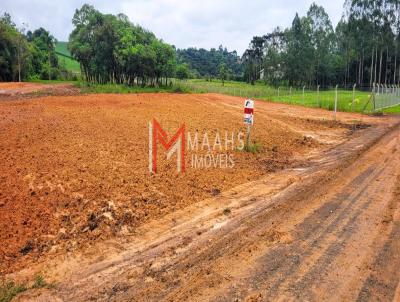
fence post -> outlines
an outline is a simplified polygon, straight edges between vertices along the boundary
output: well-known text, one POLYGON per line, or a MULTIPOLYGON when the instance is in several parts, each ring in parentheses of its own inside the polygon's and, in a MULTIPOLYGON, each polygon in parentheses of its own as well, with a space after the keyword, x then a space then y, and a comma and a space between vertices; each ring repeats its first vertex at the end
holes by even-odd
POLYGON ((336 121, 337 106, 338 98, 338 85, 336 85, 335 90, 335 95, 334 110, 334 120, 336 121))
POLYGON ((289 92, 290 96, 290 100, 289 103, 292 103, 292 86, 290 86, 290 94, 289 92))
POLYGON ((355 96, 355 92, 356 84, 354 84, 353 87, 352 103, 352 107, 351 108, 352 112, 354 112, 354 108, 355 96))
POLYGON ((390 100, 390 98, 387 84, 385 84, 385 94, 386 94, 384 102, 385 106, 384 104, 385 108, 388 104, 390 100))
POLYGON ((305 94, 304 96, 305 92, 305 87, 307 86, 303 86, 302 95, 302 102, 304 106, 305 104, 305 94))
POLYGON ((278 102, 280 99, 280 87, 278 87, 278 102))
POLYGON ((318 85, 317 88, 317 103, 319 108, 321 108, 320 96, 319 91, 320 93, 320 85, 318 85))

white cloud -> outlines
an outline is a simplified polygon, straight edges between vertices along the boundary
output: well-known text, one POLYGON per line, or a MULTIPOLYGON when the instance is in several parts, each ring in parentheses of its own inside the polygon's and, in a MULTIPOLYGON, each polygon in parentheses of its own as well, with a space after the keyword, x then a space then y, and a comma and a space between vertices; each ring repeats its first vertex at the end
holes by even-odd
MULTIPOLYGON (((17 24, 28 23, 30 30, 42 26, 49 30, 59 40, 67 40, 72 28, 71 20, 76 8, 80 8, 85 3, 93 4, 97 9, 105 13, 125 13, 133 23, 137 23, 150 30, 165 41, 180 48, 184 48, 192 46, 206 48, 217 47, 221 44, 232 50, 236 49, 240 55, 245 49, 253 36, 265 34, 277 26, 284 27, 290 26, 296 12, 303 16, 313 1, 309 0, 285 0, 277 1, 255 0, 212 0, 190 1, 166 0, 125 0, 103 1, 96 0, 82 1, 78 0, 66 1, 54 1, 36 0, 32 1, 22 0, 2 0, 0 12, 9 12, 17 24)), ((340 2, 328 0, 317 0, 316 4, 324 6, 330 16, 334 27, 341 17, 343 6, 340 2)))

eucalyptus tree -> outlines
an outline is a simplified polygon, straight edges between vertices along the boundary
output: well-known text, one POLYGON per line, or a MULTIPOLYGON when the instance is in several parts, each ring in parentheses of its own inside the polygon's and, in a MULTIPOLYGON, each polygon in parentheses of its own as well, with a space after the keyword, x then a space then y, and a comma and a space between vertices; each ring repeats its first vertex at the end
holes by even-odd
POLYGON ((286 46, 285 33, 278 27, 269 34, 265 35, 263 67, 264 67, 264 78, 265 82, 277 86, 284 78, 284 74, 282 68, 285 64, 283 56, 286 46))
POLYGON ((314 56, 313 59, 314 73, 315 71, 314 80, 316 85, 321 84, 327 84, 331 80, 330 65, 330 54, 333 53, 334 47, 334 33, 332 25, 328 15, 322 6, 318 6, 314 2, 310 7, 307 13, 307 18, 309 19, 311 28, 311 41, 314 56))
POLYGON ((312 44, 311 29, 311 20, 305 17, 301 18, 296 14, 290 29, 286 30, 287 47, 286 58, 286 77, 291 85, 297 85, 312 84, 314 79, 314 66, 313 64, 314 52, 312 44))
POLYGON ((100 13, 91 6, 86 4, 75 12, 72 22, 75 27, 69 38, 69 48, 72 54, 80 63, 83 74, 88 81, 99 83, 124 83, 130 85, 136 83, 142 85, 159 85, 164 77, 167 84, 167 78, 173 75, 175 60, 175 51, 171 46, 156 38, 154 34, 137 25, 133 25, 124 14, 113 15, 100 13))

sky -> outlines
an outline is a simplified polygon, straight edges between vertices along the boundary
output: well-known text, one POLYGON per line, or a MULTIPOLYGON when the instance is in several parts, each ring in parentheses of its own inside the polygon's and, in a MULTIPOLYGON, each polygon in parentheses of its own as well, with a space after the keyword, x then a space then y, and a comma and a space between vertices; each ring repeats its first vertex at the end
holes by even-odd
MULTIPOLYGON (((114 0, 110 1, 88 0, 51 1, 47 0, 1 0, 0 13, 8 12, 19 27, 24 23, 32 30, 41 27, 47 28, 58 41, 68 41, 68 37, 73 28, 71 21, 76 8, 80 8, 85 3, 90 4, 103 13, 125 13, 133 23, 138 24, 151 31, 166 42, 180 48, 195 47, 208 49, 212 47, 216 48, 221 44, 230 51, 237 49, 239 56, 244 52, 253 36, 266 34, 278 26, 284 28, 289 27, 297 11, 300 16, 305 15, 313 0, 181 0, 114 0)), ((338 0, 314 0, 317 4, 323 6, 329 15, 334 27, 339 21, 342 14, 344 1, 338 0)))

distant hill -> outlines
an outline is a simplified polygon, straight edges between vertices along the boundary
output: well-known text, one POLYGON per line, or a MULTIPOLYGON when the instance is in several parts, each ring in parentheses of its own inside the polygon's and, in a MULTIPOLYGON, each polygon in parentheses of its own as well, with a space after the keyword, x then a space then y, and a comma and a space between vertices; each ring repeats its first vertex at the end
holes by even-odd
POLYGON ((67 47, 67 42, 58 42, 57 41, 55 50, 60 64, 66 67, 66 69, 75 73, 77 72, 80 73, 80 66, 79 62, 78 62, 72 58, 70 53, 67 47))
POLYGON ((238 80, 242 78, 243 72, 243 67, 241 63, 241 60, 236 51, 229 52, 226 48, 220 45, 218 49, 212 48, 210 50, 193 48, 183 49, 177 49, 177 59, 179 63, 187 63, 195 76, 202 77, 218 77, 220 65, 225 64, 228 68, 230 74, 229 78, 238 80))

